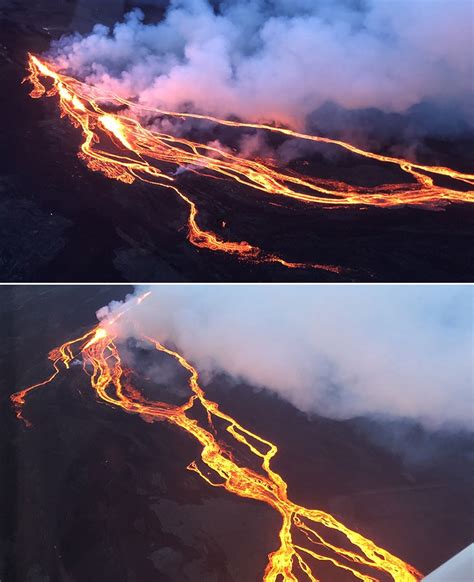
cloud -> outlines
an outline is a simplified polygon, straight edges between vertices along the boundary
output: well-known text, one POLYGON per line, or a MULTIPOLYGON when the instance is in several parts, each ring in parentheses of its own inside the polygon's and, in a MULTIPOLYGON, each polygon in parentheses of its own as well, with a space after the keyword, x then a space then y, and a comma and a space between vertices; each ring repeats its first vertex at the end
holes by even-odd
MULTIPOLYGON (((158 24, 145 23, 143 12, 135 9, 111 29, 98 24, 90 34, 68 36, 53 44, 50 55, 63 70, 138 100, 143 104, 177 110, 185 107, 221 116, 236 115, 249 120, 269 120, 303 127, 308 116, 329 102, 348 110, 375 108, 385 112, 404 112, 422 103, 430 103, 452 112, 468 127, 474 126, 473 98, 472 0, 459 0, 449 3, 439 0, 226 0, 211 4, 209 0, 171 0, 164 18, 158 24)), ((444 114, 440 124, 446 133, 451 127, 444 114)), ((432 125, 439 125, 434 115, 432 125)))
POLYGON ((122 339, 144 333, 176 346, 207 375, 220 371, 259 387, 272 390, 304 412, 315 412, 331 418, 349 418, 357 416, 384 416, 416 420, 431 428, 450 427, 473 428, 472 353, 472 291, 469 287, 455 286, 213 286, 203 285, 152 287, 150 297, 126 313, 118 323, 117 331, 122 339))

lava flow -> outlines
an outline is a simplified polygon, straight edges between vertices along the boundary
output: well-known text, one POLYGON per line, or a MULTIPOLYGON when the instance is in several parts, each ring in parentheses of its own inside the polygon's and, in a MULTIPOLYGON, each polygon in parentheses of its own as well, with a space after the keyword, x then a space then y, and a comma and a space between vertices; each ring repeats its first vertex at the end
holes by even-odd
POLYGON ((323 563, 344 572, 348 578, 371 582, 390 580, 398 582, 415 582, 422 577, 414 568, 358 533, 348 528, 326 512, 299 506, 288 497, 287 484, 281 475, 272 469, 271 463, 278 451, 277 446, 246 429, 233 418, 221 410, 216 402, 208 399, 199 382, 198 371, 180 353, 165 346, 155 339, 146 336, 142 340, 173 359, 188 373, 189 398, 180 405, 150 400, 131 383, 131 374, 123 367, 115 334, 109 321, 52 351, 49 356, 54 368, 52 375, 45 381, 31 386, 10 396, 18 417, 24 419, 23 408, 27 395, 53 381, 60 371, 70 369, 71 361, 82 359, 82 366, 96 395, 100 400, 129 413, 139 414, 146 422, 165 421, 184 431, 201 445, 200 459, 192 462, 187 468, 195 472, 211 486, 221 487, 238 496, 260 501, 270 506, 281 516, 281 527, 274 541, 277 548, 269 554, 263 577, 264 582, 277 582, 320 581, 318 570, 323 563))
POLYGON ((474 174, 467 174, 443 167, 421 165, 404 159, 381 155, 363 150, 343 141, 303 134, 287 129, 263 124, 236 122, 198 114, 173 112, 148 108, 116 95, 105 93, 90 85, 56 71, 53 66, 33 55, 29 55, 29 74, 27 78, 34 86, 30 96, 35 97, 58 95, 61 115, 67 117, 83 134, 80 156, 92 170, 100 171, 110 178, 130 183, 137 179, 173 190, 188 207, 188 240, 197 247, 234 254, 243 259, 256 262, 276 262, 288 268, 312 268, 339 273, 343 270, 339 266, 287 261, 245 241, 235 242, 223 240, 218 234, 200 227, 197 220, 198 210, 195 202, 176 185, 177 169, 183 169, 207 178, 231 180, 274 197, 288 198, 304 204, 324 205, 328 207, 356 205, 390 207, 407 204, 436 205, 452 202, 474 202, 474 190, 466 190, 466 185, 474 185, 474 174), (360 156, 396 166, 411 176, 412 182, 401 184, 389 184, 373 187, 360 187, 333 180, 319 179, 282 171, 268 161, 244 159, 223 148, 159 132, 152 125, 145 127, 139 120, 144 114, 157 118, 171 118, 178 121, 187 118, 194 118, 231 127, 270 131, 294 138, 335 145, 360 156), (459 190, 434 183, 439 176, 461 185, 459 190), (46 90, 46 81, 52 85, 46 90))

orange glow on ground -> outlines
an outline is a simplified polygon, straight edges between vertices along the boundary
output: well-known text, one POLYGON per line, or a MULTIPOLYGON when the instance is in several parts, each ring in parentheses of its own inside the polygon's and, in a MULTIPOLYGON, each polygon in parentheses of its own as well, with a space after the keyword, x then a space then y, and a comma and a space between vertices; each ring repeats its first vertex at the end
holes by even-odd
POLYGON ((30 425, 23 415, 24 399, 34 391, 52 382, 62 370, 67 371, 73 359, 80 359, 91 387, 99 400, 128 413, 139 414, 146 422, 164 421, 176 426, 201 445, 200 457, 187 466, 211 486, 223 488, 231 494, 265 503, 280 515, 281 523, 280 530, 275 533, 275 549, 268 556, 267 565, 262 575, 264 582, 332 581, 321 579, 318 574, 319 565, 323 562, 347 573, 347 580, 360 580, 368 582, 391 579, 396 582, 417 582, 422 576, 411 566, 357 532, 350 529, 327 512, 300 506, 289 499, 287 482, 272 467, 272 460, 278 452, 277 446, 242 426, 238 421, 221 410, 216 402, 209 400, 201 386, 197 369, 180 353, 165 346, 156 339, 149 337, 142 337, 160 352, 174 359, 188 374, 189 397, 181 406, 149 400, 131 382, 123 367, 119 350, 113 333, 106 330, 106 324, 102 323, 79 338, 65 343, 50 353, 54 371, 46 381, 31 386, 11 396, 17 415, 30 425), (205 412, 204 421, 197 421, 193 412, 199 408, 205 412), (239 447, 247 452, 243 456, 239 451, 239 447), (333 541, 335 532, 340 542, 333 541))
POLYGON ((173 170, 162 170, 167 167, 182 168, 208 178, 234 181, 268 195, 270 202, 272 198, 290 199, 305 205, 322 205, 326 207, 357 206, 393 207, 406 204, 434 206, 451 203, 474 203, 474 190, 466 188, 474 184, 474 174, 464 173, 444 167, 420 165, 404 159, 376 154, 339 140, 303 134, 289 129, 262 124, 237 122, 196 114, 173 112, 147 108, 115 95, 102 94, 94 87, 58 72, 49 64, 30 54, 27 79, 34 85, 30 95, 35 98, 58 95, 60 112, 82 131, 83 139, 80 155, 90 169, 101 172, 110 178, 129 183, 139 180, 173 190, 188 207, 187 238, 195 246, 234 255, 245 261, 278 263, 287 268, 320 269, 339 274, 344 269, 337 265, 294 262, 267 252, 245 241, 226 241, 218 234, 201 228, 198 222, 198 207, 177 185, 173 170), (283 171, 262 160, 241 158, 224 149, 159 132, 144 126, 136 119, 145 112, 157 116, 178 119, 195 118, 230 127, 249 128, 277 133, 297 139, 335 145, 356 155, 382 163, 397 166, 411 177, 412 182, 401 184, 387 184, 370 188, 354 186, 339 181, 314 178, 283 171), (448 178, 459 185, 459 189, 437 185, 434 180, 440 177, 448 178), (105 103, 127 108, 114 114, 107 112, 105 103), (52 87, 46 92, 46 78, 52 87))

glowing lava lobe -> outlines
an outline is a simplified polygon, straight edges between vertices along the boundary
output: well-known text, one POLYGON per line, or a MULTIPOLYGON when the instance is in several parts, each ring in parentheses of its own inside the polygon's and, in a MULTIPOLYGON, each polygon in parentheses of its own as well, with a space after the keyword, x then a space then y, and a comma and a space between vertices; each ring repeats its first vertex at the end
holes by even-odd
POLYGON ((349 580, 372 582, 391 579, 397 582, 415 582, 422 576, 411 566, 358 533, 348 528, 326 512, 303 507, 293 502, 287 495, 288 486, 282 476, 272 469, 272 461, 278 451, 277 446, 242 426, 238 421, 221 410, 216 402, 209 400, 201 386, 197 369, 179 353, 165 346, 153 338, 142 338, 152 343, 156 350, 173 358, 188 374, 189 397, 183 404, 175 406, 165 402, 151 401, 130 382, 130 376, 124 372, 118 347, 113 333, 104 324, 52 351, 50 357, 53 362, 54 372, 48 379, 15 394, 11 397, 20 418, 26 396, 36 389, 53 381, 62 367, 67 371, 73 358, 82 358, 83 367, 92 388, 99 399, 126 412, 141 415, 147 422, 166 421, 178 427, 199 443, 201 448, 200 459, 189 464, 188 469, 195 472, 211 486, 220 487, 237 496, 264 502, 280 515, 281 527, 275 537, 276 549, 268 555, 268 562, 263 577, 264 582, 288 581, 296 582, 306 580, 313 582, 320 580, 318 569, 324 563, 344 572, 349 580), (200 421, 192 414, 194 407, 201 407, 206 411, 205 421, 200 421), (332 541, 335 533, 341 541, 337 543, 332 541))
POLYGON ((259 263, 277 263, 287 268, 321 269, 336 273, 343 272, 340 266, 286 260, 245 241, 237 242, 226 241, 216 233, 202 229, 197 223, 198 211, 196 203, 178 187, 176 180, 177 170, 183 169, 209 179, 233 181, 246 187, 245 195, 257 190, 269 196, 268 203, 275 197, 296 201, 305 205, 323 205, 328 208, 353 205, 391 207, 404 204, 437 205, 453 202, 474 202, 474 191, 466 189, 466 184, 474 185, 474 174, 468 174, 442 167, 420 165, 404 159, 376 154, 363 150, 343 141, 303 134, 287 129, 260 124, 229 121, 203 115, 164 111, 144 107, 55 71, 53 66, 30 54, 28 64, 29 74, 27 78, 33 85, 31 97, 38 98, 46 94, 45 79, 52 86, 47 95, 58 95, 61 114, 65 116, 82 131, 83 137, 80 154, 90 169, 104 173, 107 177, 129 183, 138 180, 173 190, 188 207, 188 239, 194 246, 235 255, 243 260, 259 263), (340 181, 308 177, 279 169, 261 160, 244 159, 223 148, 170 135, 142 125, 138 120, 144 111, 159 116, 166 116, 178 121, 190 117, 237 128, 249 128, 280 133, 289 137, 339 146, 354 154, 382 163, 395 165, 410 175, 413 182, 404 184, 387 184, 370 188, 350 185, 340 181), (461 185, 460 189, 436 185, 433 179, 441 176, 461 185), (122 107, 115 114, 109 113, 112 105, 122 107))

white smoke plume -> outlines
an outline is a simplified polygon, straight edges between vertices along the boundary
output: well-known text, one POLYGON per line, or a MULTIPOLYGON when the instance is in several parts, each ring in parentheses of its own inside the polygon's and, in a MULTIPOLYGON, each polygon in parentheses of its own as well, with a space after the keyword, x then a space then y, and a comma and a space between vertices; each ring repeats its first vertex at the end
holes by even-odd
MULTIPOLYGON (((147 105, 176 110, 186 108, 221 116, 235 115, 248 120, 276 121, 302 127, 310 114, 329 102, 348 110, 376 108, 386 112, 404 112, 422 102, 454 107, 457 115, 468 127, 473 127, 473 4, 470 0, 265 0, 171 0, 164 17, 159 23, 145 23, 142 10, 135 9, 111 29, 98 24, 90 34, 64 37, 53 45, 50 55, 63 70, 147 105)), ((431 121, 449 126, 447 113, 430 116, 431 121)))
MULTIPOLYGON (((115 326, 120 340, 145 334, 177 348, 206 375, 221 371, 256 387, 269 389, 302 410, 334 418, 349 418, 361 415, 411 419, 422 422, 427 428, 451 428, 473 429, 472 346, 473 336, 472 289, 461 286, 254 286, 171 285, 151 287, 151 295, 139 305, 127 311, 115 326)), ((119 302, 99 310, 98 317, 103 319, 123 308, 119 302)))

